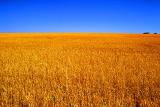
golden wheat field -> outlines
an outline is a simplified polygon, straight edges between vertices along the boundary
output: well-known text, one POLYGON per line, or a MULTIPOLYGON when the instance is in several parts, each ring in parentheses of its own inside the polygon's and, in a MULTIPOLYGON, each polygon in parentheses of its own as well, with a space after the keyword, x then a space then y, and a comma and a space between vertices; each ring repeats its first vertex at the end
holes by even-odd
POLYGON ((150 34, 146 35, 142 34, 115 34, 93 33, 11 33, 1 33, 0 36, 0 107, 156 107, 160 106, 160 35, 156 35, 150 34))

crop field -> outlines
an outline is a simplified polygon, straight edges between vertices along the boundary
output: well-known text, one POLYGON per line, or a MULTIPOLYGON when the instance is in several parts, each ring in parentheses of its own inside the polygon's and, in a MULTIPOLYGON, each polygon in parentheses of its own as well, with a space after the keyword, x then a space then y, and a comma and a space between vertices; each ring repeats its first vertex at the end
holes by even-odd
POLYGON ((160 107, 160 35, 148 34, 115 34, 93 33, 1 33, 0 36, 0 107, 136 107, 160 107))

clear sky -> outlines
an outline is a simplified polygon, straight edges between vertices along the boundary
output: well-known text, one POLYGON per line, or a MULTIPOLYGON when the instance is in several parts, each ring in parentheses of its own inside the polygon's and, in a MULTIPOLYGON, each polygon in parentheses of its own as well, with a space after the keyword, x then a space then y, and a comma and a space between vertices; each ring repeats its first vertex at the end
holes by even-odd
POLYGON ((0 0, 0 32, 118 32, 131 33, 152 32, 160 32, 160 0, 0 0))

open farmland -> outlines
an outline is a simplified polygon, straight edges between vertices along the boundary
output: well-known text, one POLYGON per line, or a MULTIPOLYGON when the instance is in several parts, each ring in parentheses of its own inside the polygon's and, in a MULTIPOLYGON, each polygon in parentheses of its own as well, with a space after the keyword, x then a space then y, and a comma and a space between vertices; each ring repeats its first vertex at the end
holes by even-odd
POLYGON ((140 34, 120 34, 86 33, 12 33, 14 34, 1 33, 0 36, 0 106, 3 107, 72 107, 133 107, 137 106, 152 107, 156 107, 160 106, 160 35, 154 35, 150 34, 146 35, 140 34))

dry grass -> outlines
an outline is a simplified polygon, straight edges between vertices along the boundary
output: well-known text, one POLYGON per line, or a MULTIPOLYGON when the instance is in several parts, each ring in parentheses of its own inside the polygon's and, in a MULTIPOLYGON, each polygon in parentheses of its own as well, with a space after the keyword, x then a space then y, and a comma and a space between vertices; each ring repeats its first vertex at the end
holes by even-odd
POLYGON ((150 107, 156 107, 160 106, 160 35, 122 34, 66 34, 48 34, 50 33, 42 34, 39 33, 35 34, 0 34, 0 106, 5 107, 13 106, 14 107, 68 107, 66 106, 75 107, 133 107, 137 106, 150 107))

